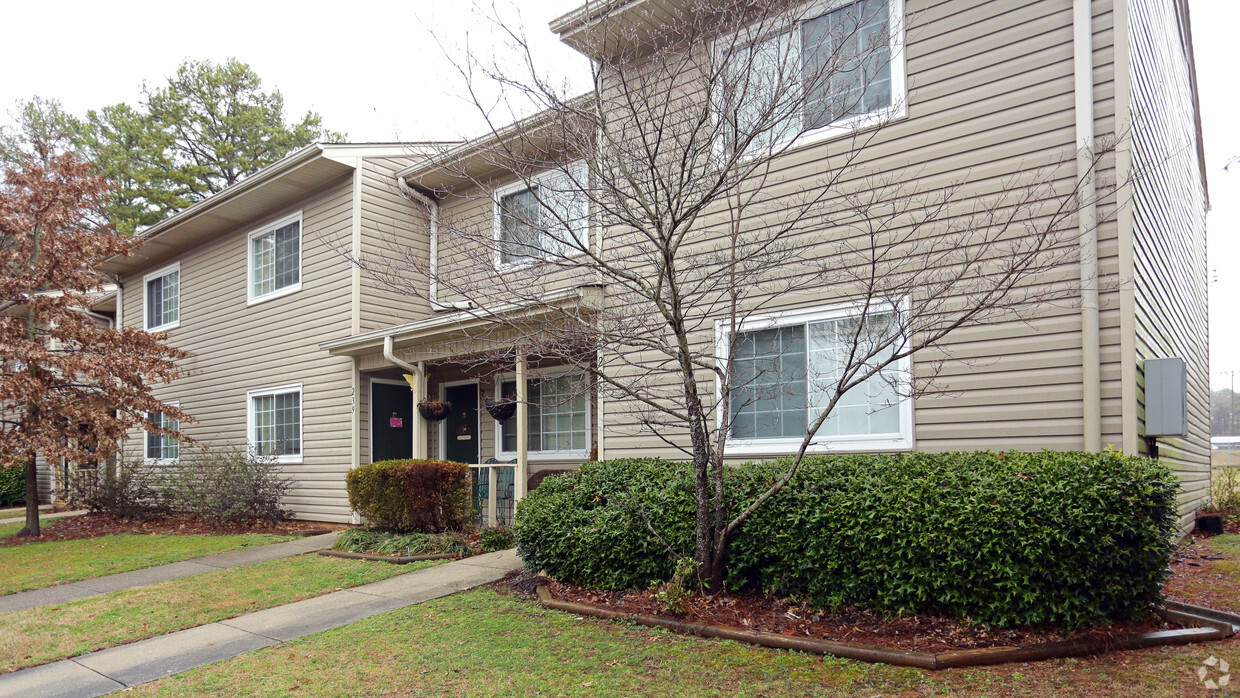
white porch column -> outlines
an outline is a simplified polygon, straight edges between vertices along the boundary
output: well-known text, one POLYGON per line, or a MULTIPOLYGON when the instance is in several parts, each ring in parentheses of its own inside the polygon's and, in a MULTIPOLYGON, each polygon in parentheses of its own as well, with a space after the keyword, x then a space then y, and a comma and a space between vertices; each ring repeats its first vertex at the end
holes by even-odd
POLYGON ((519 352, 516 358, 517 442, 517 462, 514 475, 514 500, 519 501, 525 496, 528 478, 528 459, 527 454, 528 428, 527 381, 527 361, 526 356, 523 352, 519 352))
POLYGON ((416 386, 413 390, 414 414, 414 457, 420 459, 426 459, 428 452, 428 423, 422 417, 416 406, 425 396, 428 391, 428 384, 424 362, 419 361, 417 365, 416 386))

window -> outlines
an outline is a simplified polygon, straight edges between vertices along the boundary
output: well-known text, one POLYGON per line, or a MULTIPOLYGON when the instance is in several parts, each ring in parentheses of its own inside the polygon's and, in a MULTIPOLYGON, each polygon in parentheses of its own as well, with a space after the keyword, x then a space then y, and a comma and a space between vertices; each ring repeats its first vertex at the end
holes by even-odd
POLYGON ((729 55, 719 109, 729 140, 757 133, 750 148, 758 150, 805 132, 807 140, 823 138, 859 124, 863 118, 903 116, 904 70, 900 52, 902 41, 902 0, 836 0, 814 3, 778 31, 757 36, 750 41, 729 41, 729 55))
POLYGON ((144 276, 144 328, 150 331, 163 331, 179 326, 179 263, 178 263, 144 276))
MULTIPOLYGON (((145 457, 148 462, 169 461, 176 461, 179 457, 179 442, 175 437, 148 431, 146 434, 145 457)), ((168 417, 162 412, 148 413, 148 420, 153 424, 160 427, 173 430, 180 430, 179 421, 168 417)), ((170 402, 169 405, 176 406, 180 403, 170 402)))
POLYGON ((588 207, 585 193, 581 190, 586 180, 584 164, 573 167, 572 177, 563 172, 553 171, 536 178, 527 185, 523 183, 503 188, 496 192, 495 237, 497 244, 496 267, 526 265, 551 257, 569 255, 586 244, 587 218, 588 207))
POLYGON ((249 302, 253 303, 293 292, 301 288, 300 266, 301 260, 301 214, 299 213, 252 233, 249 238, 249 302))
MULTIPOLYGON (((589 448, 589 410, 584 388, 584 376, 579 373, 566 373, 527 381, 528 421, 528 452, 532 454, 585 454, 589 448)), ((500 428, 501 451, 505 454, 515 454, 517 450, 517 422, 515 416, 501 423, 500 428)), ((513 396, 516 392, 516 381, 501 381, 501 396, 513 396)))
MULTIPOLYGON (((863 321, 855 305, 780 314, 747 320, 737 334, 730 378, 732 423, 728 441, 742 451, 775 452, 798 445, 812 421, 829 405, 849 364, 872 366, 885 362, 904 343, 898 334, 897 307, 883 312, 870 311, 863 321)), ((844 393, 814 438, 818 447, 844 448, 911 447, 911 401, 901 395, 897 387, 905 383, 909 368, 907 359, 901 359, 844 393)), ((721 342, 726 342, 727 334, 721 332, 721 342)))
POLYGON ((249 437, 251 451, 257 456, 273 458, 278 462, 300 463, 302 455, 301 385, 295 385, 248 392, 249 408, 249 437))

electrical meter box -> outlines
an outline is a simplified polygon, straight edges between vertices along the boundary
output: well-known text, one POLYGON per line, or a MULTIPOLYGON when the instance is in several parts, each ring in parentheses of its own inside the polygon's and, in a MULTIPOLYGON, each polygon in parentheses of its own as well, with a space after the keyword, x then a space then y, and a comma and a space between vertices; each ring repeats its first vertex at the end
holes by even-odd
POLYGON ((1187 436, 1187 397, 1186 366, 1184 360, 1175 356, 1170 358, 1148 359, 1143 362, 1145 385, 1145 437, 1187 436))

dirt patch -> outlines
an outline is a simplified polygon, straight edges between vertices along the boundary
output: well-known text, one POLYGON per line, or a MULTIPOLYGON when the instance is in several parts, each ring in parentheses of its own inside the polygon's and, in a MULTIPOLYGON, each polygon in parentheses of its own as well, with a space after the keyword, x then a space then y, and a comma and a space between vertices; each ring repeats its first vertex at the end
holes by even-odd
POLYGON ((265 534, 283 535, 314 529, 341 530, 348 529, 349 525, 295 520, 280 522, 219 523, 183 517, 159 516, 141 520, 127 519, 108 514, 87 514, 79 516, 62 518, 47 522, 42 528, 42 536, 35 538, 21 538, 14 536, 0 540, 0 548, 28 543, 61 541, 121 534, 209 535, 265 534))
POLYGON ((556 600, 575 602, 615 611, 787 635, 932 653, 995 647, 1023 647, 1072 639, 1096 640, 1106 643, 1128 635, 1179 627, 1156 618, 1142 622, 1122 621, 1069 633, 1053 628, 988 628, 951 617, 925 614, 891 617, 870 610, 846 607, 820 612, 794 602, 755 593, 705 595, 688 600, 683 614, 670 613, 647 591, 604 591, 587 589, 518 573, 498 582, 501 589, 529 595, 539 583, 546 583, 556 600))
POLYGON ((1172 572, 1164 588, 1168 598, 1178 601, 1240 614, 1240 565, 1208 545, 1207 540, 1191 539, 1176 548, 1170 565, 1172 572))

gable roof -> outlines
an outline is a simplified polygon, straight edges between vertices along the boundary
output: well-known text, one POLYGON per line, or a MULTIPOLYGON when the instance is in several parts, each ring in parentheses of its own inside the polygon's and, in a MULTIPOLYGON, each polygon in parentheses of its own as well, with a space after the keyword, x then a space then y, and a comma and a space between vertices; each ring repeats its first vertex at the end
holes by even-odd
POLYGON ((312 144, 297 150, 237 183, 176 213, 135 235, 141 242, 130 257, 110 259, 100 270, 111 273, 128 273, 172 257, 184 249, 210 239, 248 221, 293 204, 312 190, 352 172, 361 158, 388 157, 417 157, 426 154, 435 143, 406 143, 312 144))

